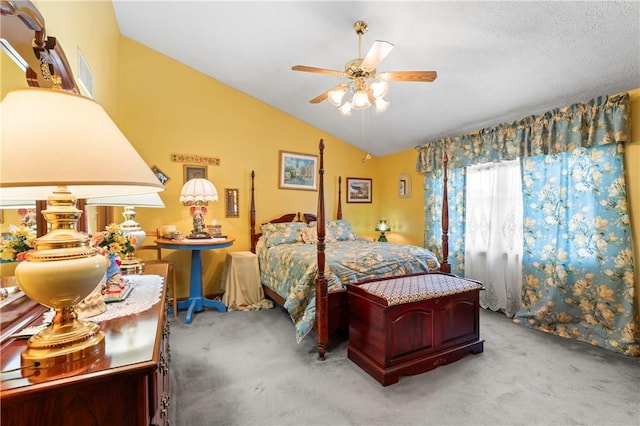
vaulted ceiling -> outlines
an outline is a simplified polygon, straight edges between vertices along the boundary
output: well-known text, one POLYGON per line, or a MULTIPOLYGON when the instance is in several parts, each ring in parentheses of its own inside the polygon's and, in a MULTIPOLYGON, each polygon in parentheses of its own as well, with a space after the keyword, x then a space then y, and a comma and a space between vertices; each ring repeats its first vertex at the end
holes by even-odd
POLYGON ((429 1, 254 1, 113 1, 121 33, 128 37, 349 143, 375 156, 392 154, 441 137, 458 135, 601 96, 640 87, 640 2, 586 1, 439 2, 429 1), (358 57, 358 38, 353 29, 354 21, 365 20, 369 31, 363 35, 362 50, 364 56, 375 40, 385 40, 396 46, 378 66, 378 71, 435 70, 439 75, 434 82, 391 82, 387 99, 391 104, 385 112, 378 113, 372 108, 345 116, 327 102, 312 104, 308 101, 347 79, 340 76, 291 71, 292 65, 304 65, 342 71, 347 61, 358 57))

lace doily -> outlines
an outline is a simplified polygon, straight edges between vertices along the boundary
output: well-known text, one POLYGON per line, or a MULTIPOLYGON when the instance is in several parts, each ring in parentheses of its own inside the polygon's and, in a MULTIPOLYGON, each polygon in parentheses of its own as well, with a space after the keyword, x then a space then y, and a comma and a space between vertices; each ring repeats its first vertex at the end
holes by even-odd
POLYGON ((148 309, 159 301, 162 293, 163 277, 155 275, 129 275, 123 277, 126 284, 132 286, 132 291, 124 301, 107 304, 107 309, 104 313, 91 317, 85 319, 94 322, 99 322, 111 319, 134 314, 144 311, 148 309))
MULTIPOLYGON (((87 321, 99 322, 142 312, 150 308, 158 302, 162 294, 163 284, 163 277, 156 275, 129 275, 124 277, 124 279, 127 285, 131 285, 133 289, 129 295, 124 301, 113 303, 108 303, 106 311, 98 315, 83 319, 87 321)), ((35 334, 50 325, 56 311, 52 309, 43 314, 43 323, 38 326, 28 327, 16 334, 25 337, 26 336, 35 334)))

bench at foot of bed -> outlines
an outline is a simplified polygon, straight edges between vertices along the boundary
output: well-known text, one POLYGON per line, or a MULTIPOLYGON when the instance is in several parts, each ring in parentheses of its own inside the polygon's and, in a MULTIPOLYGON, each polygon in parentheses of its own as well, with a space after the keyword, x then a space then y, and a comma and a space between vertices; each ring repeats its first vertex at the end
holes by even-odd
POLYGON ((442 273, 426 273, 365 282, 348 286, 349 308, 349 331, 348 358, 385 386, 398 382, 400 376, 419 374, 456 361, 468 354, 483 352, 484 343, 479 334, 479 291, 484 287, 476 281, 469 280, 442 273))

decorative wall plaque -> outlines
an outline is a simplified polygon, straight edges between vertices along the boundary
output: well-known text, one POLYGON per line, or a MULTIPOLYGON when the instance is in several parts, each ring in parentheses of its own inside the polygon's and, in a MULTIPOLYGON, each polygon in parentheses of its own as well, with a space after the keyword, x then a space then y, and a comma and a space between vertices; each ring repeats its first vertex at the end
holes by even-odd
POLYGON ((220 164, 220 159, 212 157, 201 156, 196 154, 171 154, 171 161, 176 162, 188 163, 197 164, 203 164, 219 166, 220 164))

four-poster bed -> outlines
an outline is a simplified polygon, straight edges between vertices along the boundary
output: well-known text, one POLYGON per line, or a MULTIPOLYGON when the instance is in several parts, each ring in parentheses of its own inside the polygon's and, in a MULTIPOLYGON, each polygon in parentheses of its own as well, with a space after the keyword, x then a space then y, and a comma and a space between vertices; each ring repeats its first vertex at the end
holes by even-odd
MULTIPOLYGON (((358 238, 351 231, 349 223, 342 219, 341 192, 341 177, 338 181, 339 188, 336 220, 326 219, 324 196, 324 141, 320 140, 319 148, 318 195, 317 214, 305 213, 289 213, 263 224, 261 233, 256 232, 255 183, 255 172, 251 173, 251 197, 250 217, 251 251, 257 254, 260 262, 261 278, 265 294, 279 305, 307 320, 311 320, 315 330, 319 358, 324 359, 329 336, 338 329, 348 329, 348 297, 346 284, 384 277, 405 275, 438 271, 449 272, 450 268, 447 259, 446 233, 448 228, 448 213, 443 209, 443 259, 439 262, 433 253, 421 247, 388 243, 378 243, 358 238), (286 263, 285 270, 278 273, 270 262, 267 252, 276 252, 275 256, 286 263), (278 291, 278 287, 286 284, 290 277, 292 281, 311 281, 312 288, 305 288, 304 284, 278 291), (314 306, 293 306, 309 296, 314 306), (336 244, 335 234, 345 234, 345 228, 350 237, 338 238, 340 244, 336 244), (305 244, 309 229, 314 233, 311 243, 305 244), (270 244, 268 240, 277 234, 278 242, 270 244), (344 275, 348 275, 346 282, 340 283, 344 275), (374 259, 368 264, 360 259, 374 259), (300 267, 296 266, 302 261, 307 261, 300 267), (306 236, 304 243, 299 234, 306 236), (313 253, 313 265, 310 258, 313 253)), ((296 329, 299 342, 309 328, 300 330, 296 329)), ((446 200, 446 185, 443 196, 446 200)))

